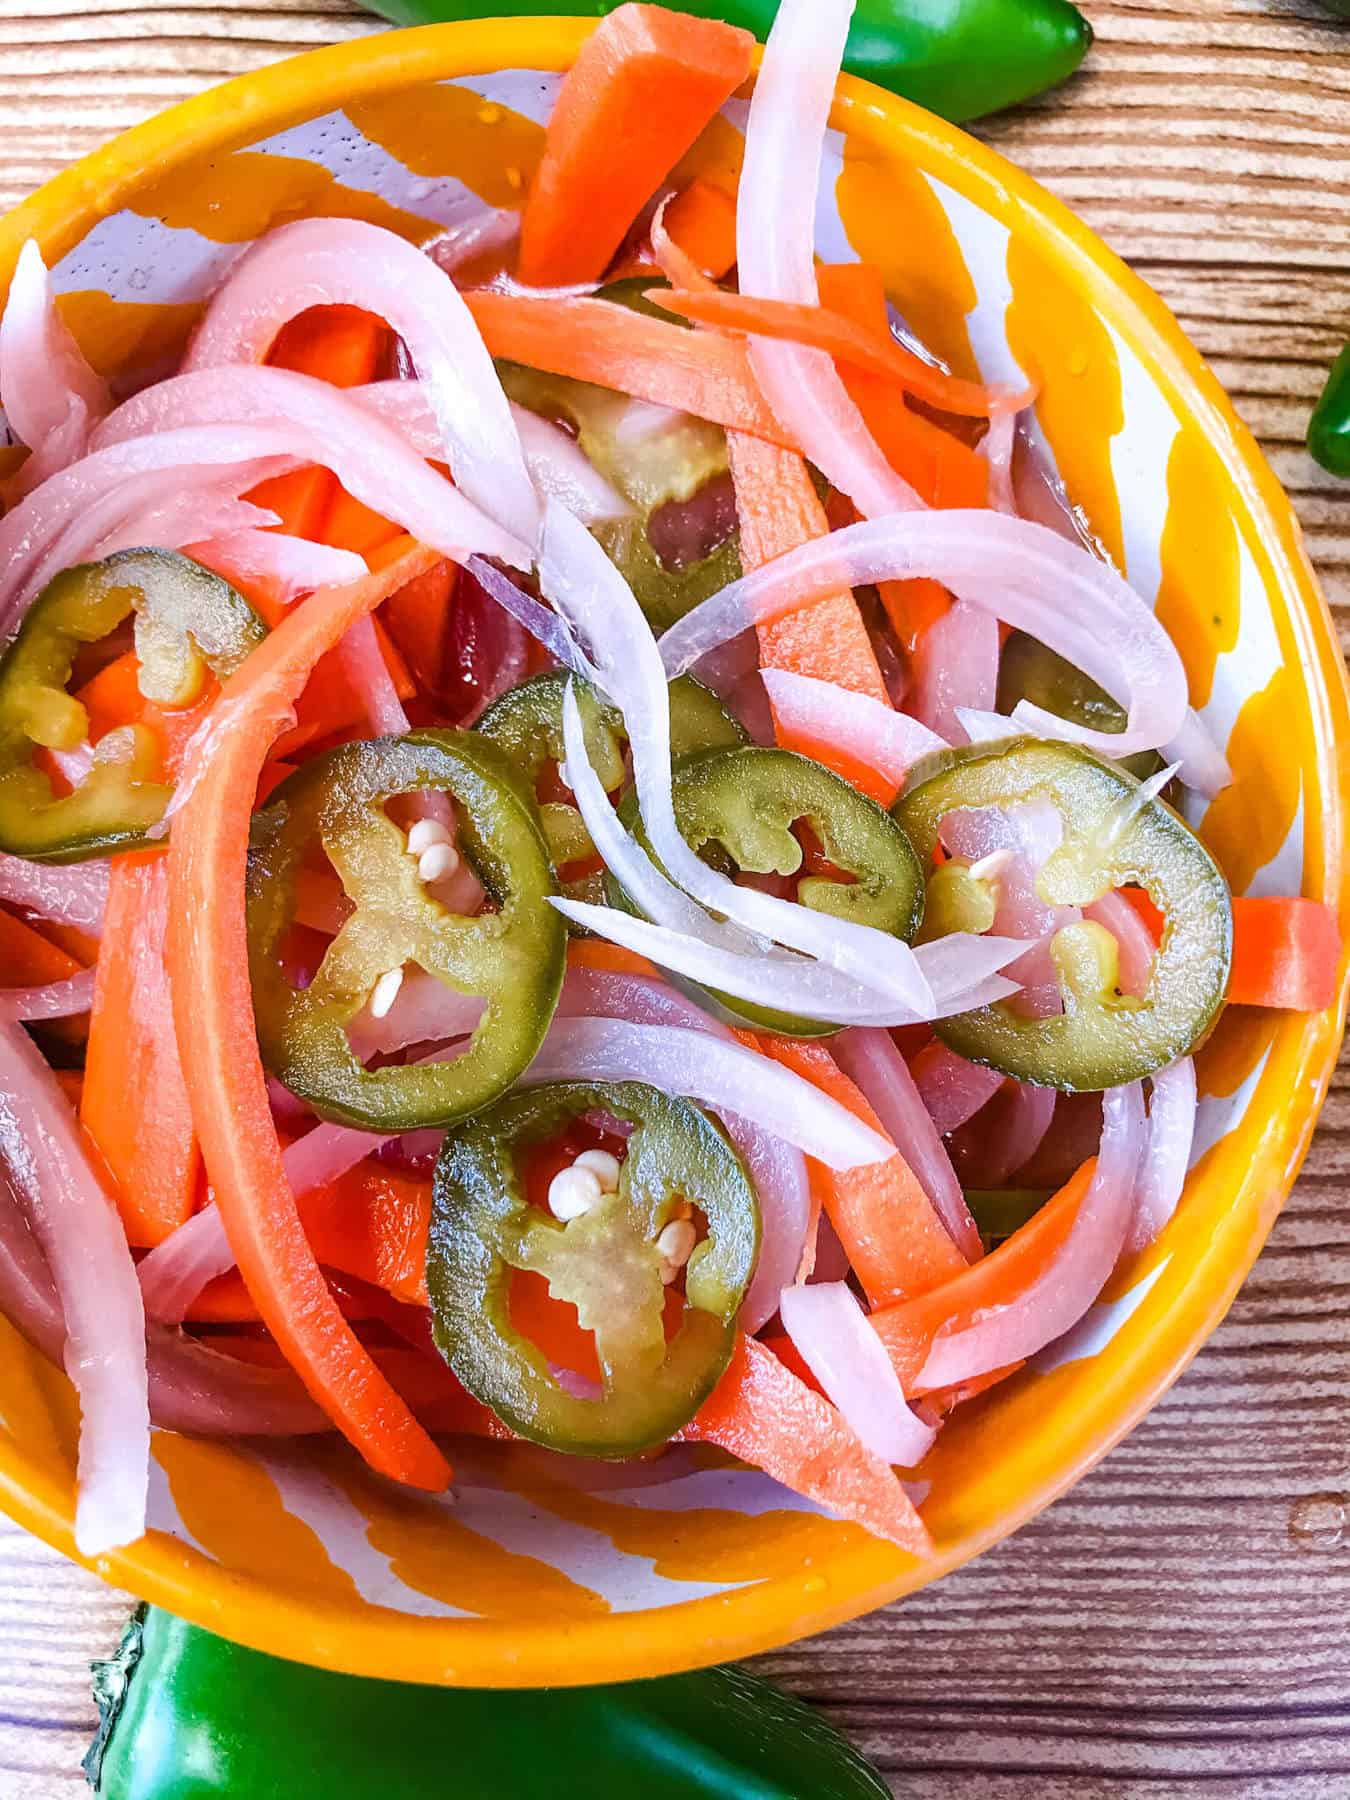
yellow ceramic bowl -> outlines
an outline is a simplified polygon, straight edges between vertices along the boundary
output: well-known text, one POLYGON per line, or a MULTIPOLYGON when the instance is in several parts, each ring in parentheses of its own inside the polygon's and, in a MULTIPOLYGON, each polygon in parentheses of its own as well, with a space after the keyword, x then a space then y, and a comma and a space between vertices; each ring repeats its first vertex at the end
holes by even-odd
MULTIPOLYGON (((918 1588, 1009 1534, 1078 1478, 1141 1417, 1222 1318, 1289 1189, 1312 1132, 1340 1042, 1341 1008, 1320 1016, 1230 1015, 1202 1054, 1198 1155, 1177 1217, 1148 1255, 1124 1269, 1067 1344, 955 1418, 926 1467, 936 1559, 922 1566, 850 1526, 820 1516, 758 1475, 681 1453, 604 1479, 526 1451, 466 1450, 457 1505, 411 1496, 368 1476, 338 1445, 265 1451, 156 1435, 149 1536, 97 1565, 101 1574, 178 1613, 261 1649, 339 1669, 430 1682, 494 1685, 577 1683, 657 1674, 757 1651, 823 1628, 918 1588)), ((1350 741, 1344 669, 1288 503, 1215 381, 1160 302, 1058 203, 972 138, 863 83, 842 82, 821 201, 821 254, 880 262, 895 300, 919 333, 961 373, 1034 378, 1042 440, 1103 544, 1164 617, 1186 660, 1193 700, 1230 756, 1237 780, 1198 820, 1238 891, 1304 892, 1347 912, 1344 763, 1350 741)), ((234 248, 279 221, 326 212, 371 219, 419 240, 481 200, 516 207, 537 156, 552 93, 588 28, 580 22, 518 20, 394 33, 316 52, 229 84, 137 129, 60 177, 0 226, 0 282, 29 234, 41 243, 84 349, 113 374, 133 375, 171 356, 234 248)), ((0 1506, 70 1553, 76 1416, 67 1381, 0 1322, 0 1506)), ((689 160, 712 181, 732 179, 739 136, 720 120, 689 160)))

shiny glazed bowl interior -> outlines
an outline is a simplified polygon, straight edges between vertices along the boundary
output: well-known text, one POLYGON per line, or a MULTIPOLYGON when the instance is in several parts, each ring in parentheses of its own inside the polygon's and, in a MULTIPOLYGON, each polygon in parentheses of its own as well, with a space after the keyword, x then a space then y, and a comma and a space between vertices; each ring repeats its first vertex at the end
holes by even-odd
MULTIPOLYGON (((149 1535, 96 1565, 104 1576, 191 1619, 266 1651, 353 1672, 429 1682, 513 1686, 577 1683, 659 1674, 769 1648, 911 1592, 1006 1536, 1068 1487, 1139 1419, 1218 1323, 1260 1248, 1304 1155, 1340 1044, 1341 1008, 1319 1016, 1233 1012, 1199 1056, 1201 1107, 1195 1162, 1178 1215, 1152 1250, 1121 1269, 1081 1327, 1013 1379, 956 1414, 924 1468, 936 1558, 922 1565, 723 1459, 683 1449, 631 1470, 575 1465, 522 1448, 464 1446, 455 1504, 403 1492, 372 1476, 339 1443, 262 1449, 155 1435, 149 1535)), ((1237 781, 1197 819, 1237 892, 1304 892, 1347 912, 1342 771, 1350 740, 1343 666, 1287 501, 1214 380, 1162 304, 1054 199, 967 135, 863 83, 842 82, 821 190, 818 247, 826 260, 872 259, 911 326, 960 373, 1035 380, 1040 440, 1106 549, 1159 611, 1183 653, 1195 703, 1230 758, 1237 781)), ((304 56, 229 84, 129 133, 52 183, 0 226, 0 285, 28 235, 42 243, 70 325, 98 366, 123 380, 162 370, 183 342, 208 289, 242 244, 282 221, 320 213, 366 218, 419 241, 485 202, 515 208, 532 171, 558 78, 589 28, 580 22, 512 20, 383 35, 304 56)), ((69 1383, 0 1320, 0 1507, 70 1554, 77 1415, 69 1383)), ((687 163, 713 181, 733 178, 739 136, 718 120, 687 163)))

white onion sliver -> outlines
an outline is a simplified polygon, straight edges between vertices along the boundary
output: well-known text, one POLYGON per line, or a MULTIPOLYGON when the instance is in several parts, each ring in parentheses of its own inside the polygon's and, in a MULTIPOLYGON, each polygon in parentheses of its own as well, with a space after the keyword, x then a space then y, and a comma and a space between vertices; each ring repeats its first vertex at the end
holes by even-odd
POLYGON ((917 1468, 934 1443, 936 1429, 920 1420, 907 1402, 886 1350, 848 1286, 842 1282, 822 1282, 784 1289, 780 1301, 781 1318, 787 1334, 833 1404, 865 1447, 887 1464, 917 1468))
POLYGON ((532 544, 538 530, 538 506, 505 395, 479 332, 453 281, 434 261, 390 231, 362 221, 318 218, 301 220, 269 232, 233 265, 194 334, 183 368, 190 371, 244 363, 261 364, 279 330, 291 318, 317 304, 352 304, 385 320, 405 345, 440 427, 443 456, 467 500, 520 539, 532 544))
POLYGON ((29 238, 19 252, 0 324, 0 389, 10 430, 31 452, 10 491, 23 494, 84 453, 90 430, 109 408, 108 386, 90 367, 62 319, 52 292, 49 275, 37 243, 29 238))
POLYGON ((1042 525, 983 511, 943 510, 864 521, 817 539, 751 573, 693 609, 664 635, 660 648, 669 678, 688 671, 703 655, 752 625, 783 616, 838 588, 920 577, 936 579, 955 594, 1041 641, 1091 676, 1127 710, 1127 724, 1121 733, 1092 732, 1036 710, 1017 714, 1035 731, 1074 737, 1110 756, 1124 756, 1168 742, 1183 727, 1188 709, 1186 678, 1177 650, 1149 607, 1111 568, 1042 525))
POLYGON ((905 1061, 888 1033, 876 1028, 858 1028, 842 1033, 830 1046, 834 1059, 859 1089, 876 1114, 881 1125, 923 1187, 950 1236, 969 1262, 977 1260, 982 1253, 981 1239, 941 1137, 905 1061))
POLYGON ((264 529, 242 529, 226 534, 212 534, 207 541, 188 546, 188 555, 231 580, 263 580, 274 586, 280 599, 286 603, 326 585, 344 585, 364 577, 369 572, 364 558, 352 552, 310 542, 304 538, 264 529))
POLYGON ((1232 785, 1233 779, 1231 768, 1205 723, 1193 709, 1188 709, 1180 729, 1163 748, 1164 757, 1170 763, 1178 763, 1180 776, 1184 784, 1211 801, 1220 792, 1232 785))
POLYGON ((1142 1250, 1156 1238, 1175 1212, 1184 1186, 1195 1130, 1197 1111, 1197 1082, 1192 1058, 1186 1057, 1152 1076, 1145 1151, 1134 1189, 1134 1215, 1127 1244, 1133 1250, 1142 1250))
POLYGON ((68 865, 39 864, 0 851, 0 899, 30 912, 77 928, 96 936, 101 932, 109 887, 109 869, 106 861, 94 860, 68 865))
POLYGON ((917 1381, 920 1389, 928 1390, 964 1382, 1035 1354, 1074 1325, 1097 1297, 1119 1258, 1131 1219, 1135 1180, 1144 1136, 1144 1114, 1141 1087, 1136 1083, 1107 1091, 1103 1100, 1103 1133, 1095 1171, 1067 1236, 1051 1264, 1013 1301, 990 1310, 967 1328, 937 1337, 917 1381))
POLYGON ((849 1112, 788 1069, 738 1044, 689 1028, 639 1025, 621 1019, 555 1019, 540 1051, 522 1080, 530 1084, 562 1080, 641 1081, 665 1091, 680 1093, 718 1112, 725 1108, 772 1132, 836 1171, 886 1160, 894 1154, 892 1146, 849 1112))
POLYGON ((24 988, 0 988, 0 1019, 35 1021, 71 1017, 88 1012, 92 1006, 95 975, 94 968, 88 968, 64 979, 52 983, 24 988))
POLYGON ((186 1220, 146 1254, 136 1269, 147 1316, 165 1323, 179 1323, 207 1283, 234 1268, 235 1259, 216 1205, 212 1201, 186 1220))
POLYGON ((1000 647, 998 620, 989 610, 960 599, 925 630, 914 655, 912 690, 907 703, 918 719, 946 743, 961 742, 961 713, 967 708, 981 713, 993 707, 996 696, 1000 647))
POLYGON ((376 735, 400 736, 410 731, 409 721, 382 653, 373 618, 364 614, 346 633, 337 647, 340 664, 353 690, 360 699, 372 732, 376 735))
POLYGON ((473 1032, 480 1022, 485 1004, 482 997, 460 993, 434 975, 416 966, 406 968, 396 996, 383 1018, 372 1017, 368 1005, 351 1021, 346 1033, 354 1056, 364 1064, 374 1055, 395 1053, 416 1044, 459 1037, 473 1032))
MULTIPOLYGON (((741 293, 762 298, 815 305, 820 300, 815 270, 815 216, 825 135, 853 9, 853 0, 782 0, 768 38, 749 111, 737 214, 738 278, 741 293)), ((868 517, 923 506, 913 489, 895 473, 876 444, 828 354, 799 345, 751 337, 750 358, 769 405, 812 463, 868 517)))
POLYGON ((590 679, 593 674, 590 664, 572 640, 562 620, 479 555, 470 558, 465 567, 487 594, 540 643, 560 665, 590 679))
POLYGON ((842 754, 876 771, 899 789, 910 769, 922 756, 947 747, 947 740, 914 718, 868 696, 831 683, 784 670, 765 668, 761 674, 778 722, 797 737, 842 754))
POLYGON ((54 1277, 66 1324, 64 1364, 81 1401, 75 1540, 80 1554, 92 1557, 140 1538, 146 1527, 150 1434, 144 1312, 133 1260, 118 1215, 87 1160, 76 1121, 54 1076, 21 1025, 0 1022, 0 1149, 54 1277))

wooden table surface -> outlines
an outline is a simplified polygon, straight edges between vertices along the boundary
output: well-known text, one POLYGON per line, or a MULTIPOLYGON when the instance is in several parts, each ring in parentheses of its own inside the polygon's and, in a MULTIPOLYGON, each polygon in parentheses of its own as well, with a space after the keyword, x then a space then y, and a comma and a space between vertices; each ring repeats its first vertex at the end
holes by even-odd
MULTIPOLYGON (((1344 1065, 1301 1181, 1231 1316, 1170 1395, 1105 1465, 1018 1537, 916 1599, 762 1661, 762 1671, 824 1708, 912 1800, 1102 1800, 1192 1792, 1251 1800, 1343 1800, 1350 1795, 1350 1429, 1350 1083, 1344 1065)), ((1350 495, 1311 465, 1300 438, 1323 371, 1350 330, 1350 33, 1309 0, 1081 0, 1099 34, 1088 69, 1058 96, 987 127, 984 134, 1068 201, 1159 290, 1219 374, 1294 497, 1344 636, 1350 625, 1350 495)), ((83 152, 173 101, 298 49, 380 28, 342 0, 145 0, 0 0, 0 207, 12 204, 83 152)), ((0 1526, 0 1800, 65 1800, 83 1791, 76 1767, 90 1728, 85 1662, 113 1642, 124 1608, 115 1595, 12 1528, 0 1526)))

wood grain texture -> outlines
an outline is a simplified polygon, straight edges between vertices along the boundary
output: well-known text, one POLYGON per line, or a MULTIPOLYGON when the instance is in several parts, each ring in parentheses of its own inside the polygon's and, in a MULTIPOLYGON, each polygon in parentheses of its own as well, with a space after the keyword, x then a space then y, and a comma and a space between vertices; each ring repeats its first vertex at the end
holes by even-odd
MULTIPOLYGON (((1186 1792, 1240 1800, 1345 1800, 1350 1794, 1350 1264, 1350 1073, 1343 1067, 1301 1182, 1231 1316, 1177 1387, 1094 1475, 1015 1539, 917 1599, 760 1662, 764 1672, 821 1706, 878 1762, 905 1800, 1128 1800, 1186 1792)), ((1088 69, 1058 96, 984 127, 983 134, 1072 204, 1163 295, 1225 384, 1293 496, 1345 639, 1350 644, 1350 493, 1316 471, 1300 444, 1323 370, 1350 330, 1350 35, 1309 0, 1081 0, 1099 33, 1088 69)), ((0 205, 10 205, 77 155, 164 105, 287 52, 380 28, 351 7, 301 0, 208 6, 0 0, 0 205)), ((0 1798, 73 1800, 83 1789, 76 1767, 90 1726, 84 1663, 114 1641, 122 1610, 115 1596, 13 1529, 0 1525, 0 1798)))

